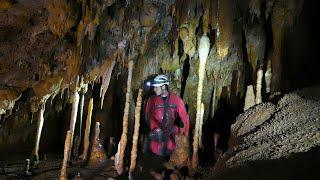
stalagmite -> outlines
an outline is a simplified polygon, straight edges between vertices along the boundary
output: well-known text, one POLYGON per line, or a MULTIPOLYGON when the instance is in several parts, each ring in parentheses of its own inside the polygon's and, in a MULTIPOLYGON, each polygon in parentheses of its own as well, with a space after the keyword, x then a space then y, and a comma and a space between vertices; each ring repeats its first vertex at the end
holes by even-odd
POLYGON ((91 152, 90 159, 88 163, 89 166, 93 166, 97 167, 98 166, 102 163, 106 161, 106 156, 105 151, 102 144, 101 144, 99 136, 100 136, 100 123, 98 122, 96 122, 95 130, 94 135, 94 139, 91 152))
POLYGON ((204 112, 204 105, 205 104, 201 103, 201 113, 199 127, 199 148, 202 148, 202 128, 203 124, 204 112))
POLYGON ((64 148, 64 155, 61 171, 60 176, 60 180, 67 180, 67 164, 69 156, 69 153, 71 148, 70 144, 71 146, 71 132, 72 131, 68 130, 66 136, 64 148))
POLYGON ((35 162, 38 163, 39 161, 39 153, 38 155, 40 140, 42 131, 44 120, 45 105, 45 101, 40 107, 39 113, 37 126, 37 130, 35 146, 33 152, 33 157, 35 158, 35 162))
POLYGON ((193 147, 192 166, 192 170, 196 170, 197 166, 198 166, 198 161, 199 135, 200 122, 201 114, 202 93, 203 89, 203 79, 204 81, 205 70, 206 60, 209 53, 210 47, 210 42, 209 38, 205 35, 203 35, 200 40, 199 49, 199 57, 200 61, 199 66, 199 78, 197 94, 197 109, 195 127, 193 139, 193 147))
POLYGON ((247 86, 246 96, 245 99, 244 110, 246 110, 255 105, 255 97, 253 87, 254 86, 251 85, 247 86))
POLYGON ((75 91, 72 98, 72 104, 71 119, 70 124, 71 138, 70 149, 69 149, 70 151, 68 160, 70 160, 71 156, 71 153, 73 142, 74 133, 76 121, 77 120, 77 116, 79 101, 79 95, 77 91, 75 91))
POLYGON ((129 174, 134 171, 136 165, 137 151, 137 147, 139 134, 140 122, 140 115, 142 99, 142 89, 139 89, 136 105, 135 112, 135 122, 134 131, 132 147, 131 154, 131 160, 129 172, 130 172, 129 174))
POLYGON ((123 160, 126 146, 127 142, 128 121, 129 108, 131 88, 132 72, 133 65, 133 61, 129 61, 128 66, 128 77, 127 84, 126 99, 124 111, 123 120, 123 129, 120 141, 118 145, 118 150, 115 156, 115 167, 117 171, 118 174, 122 174, 123 170, 123 160))
POLYGON ((30 168, 30 159, 26 159, 26 163, 25 172, 26 175, 31 175, 30 168))
POLYGON ((265 79, 266 89, 266 93, 270 93, 271 83, 272 75, 271 68, 272 70, 271 65, 271 60, 269 60, 267 66, 267 68, 265 74, 265 79))
POLYGON ((261 94, 262 86, 263 70, 261 69, 259 69, 257 73, 257 77, 256 92, 256 104, 258 104, 262 102, 262 96, 261 94))
POLYGON ((89 102, 88 109, 87 117, 86 122, 86 126, 84 138, 83 147, 83 152, 80 158, 84 160, 86 160, 88 152, 89 144, 90 143, 89 140, 90 128, 91 124, 91 120, 93 105, 93 98, 91 98, 89 102))

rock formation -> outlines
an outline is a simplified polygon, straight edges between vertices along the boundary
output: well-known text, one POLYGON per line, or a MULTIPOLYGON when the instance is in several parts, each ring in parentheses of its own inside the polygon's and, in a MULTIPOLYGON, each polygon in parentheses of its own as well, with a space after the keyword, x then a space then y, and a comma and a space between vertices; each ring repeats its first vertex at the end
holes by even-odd
MULTIPOLYGON (((130 143, 133 133, 135 104, 130 102, 137 98, 139 89, 144 88, 143 103, 149 96, 151 91, 143 83, 158 73, 166 73, 170 78, 170 90, 181 96, 188 110, 192 129, 199 128, 200 103, 204 104, 203 127, 207 126, 216 116, 216 109, 225 109, 227 113, 221 119, 227 130, 236 119, 225 119, 226 115, 235 116, 247 109, 232 127, 232 146, 246 153, 249 146, 255 145, 257 138, 267 134, 267 124, 271 121, 270 128, 283 123, 276 115, 286 108, 286 95, 276 106, 269 103, 276 103, 287 91, 320 83, 317 72, 319 66, 318 43, 318 30, 314 25, 317 8, 313 1, 257 0, 240 1, 224 0, 121 0, 0 0, 0 156, 9 152, 23 155, 23 159, 33 156, 41 162, 48 153, 63 153, 63 145, 66 131, 71 130, 71 145, 75 146, 74 151, 85 150, 80 159, 86 160, 89 149, 90 125, 100 121, 101 127, 100 139, 104 146, 113 146, 120 141, 121 131, 130 143), (202 54, 198 48, 204 34, 208 42, 206 62, 204 66, 200 63, 202 54), (132 78, 129 96, 126 90, 128 75, 132 78), (198 99, 195 89, 202 86, 198 99), (257 128, 265 125, 266 129, 258 133, 257 128), (128 62, 134 63, 135 67, 130 71, 128 62), (86 127, 82 121, 82 116, 87 116, 86 127), (219 105, 223 98, 226 102, 226 106, 219 105), (250 136, 242 145, 243 136, 250 136), (127 120, 122 124, 120 120, 125 116, 127 120), (203 70, 200 77, 198 72, 199 68, 203 70), (78 100, 81 104, 78 114, 78 100), (86 141, 80 141, 83 134, 86 141), (260 114, 261 109, 265 109, 265 113, 260 114), (114 136, 112 143, 107 141, 114 136), (90 112, 83 112, 88 108, 90 112)), ((202 129, 202 149, 210 151, 213 132, 202 129)), ((146 133, 146 128, 143 111, 140 120, 142 133, 146 133)), ((196 153, 201 136, 196 136, 194 143, 196 153)), ((274 158, 281 154, 282 147, 277 147, 277 153, 269 156, 274 158)), ((235 159, 230 161, 233 167, 243 161, 235 159)), ((126 140, 122 140, 121 152, 125 153, 126 140)), ((292 123, 303 123, 288 118, 288 127, 292 123)), ((138 141, 142 147, 144 139, 142 135, 138 141)), ((298 98, 302 105, 307 102, 298 98)), ((268 151, 262 147, 261 152, 268 151)), ((126 167, 125 160, 121 166, 126 167)), ((289 138, 297 138, 294 134, 289 138)), ((306 112, 313 113, 302 107, 306 112)))

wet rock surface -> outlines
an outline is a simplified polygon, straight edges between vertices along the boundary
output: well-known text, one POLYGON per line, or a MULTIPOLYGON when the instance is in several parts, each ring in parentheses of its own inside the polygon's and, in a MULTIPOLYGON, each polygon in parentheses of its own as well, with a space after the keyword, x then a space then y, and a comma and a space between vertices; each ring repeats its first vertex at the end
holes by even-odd
POLYGON ((232 126, 232 132, 233 136, 231 137, 229 150, 219 159, 214 168, 214 175, 219 179, 227 179, 233 176, 241 179, 245 179, 249 177, 260 177, 257 179, 267 179, 271 177, 278 179, 282 177, 288 178, 288 176, 304 176, 311 177, 314 173, 314 165, 319 164, 320 128, 320 103, 319 99, 320 95, 319 86, 315 87, 311 87, 296 91, 285 95, 275 106, 270 103, 265 103, 257 105, 249 109, 238 117, 236 122, 232 126), (279 167, 281 165, 287 166, 288 172, 281 174, 273 176, 269 174, 280 172, 279 167), (266 171, 262 170, 266 167, 266 171), (253 172, 246 174, 249 171, 253 172), (314 159, 309 158, 314 157, 314 159))

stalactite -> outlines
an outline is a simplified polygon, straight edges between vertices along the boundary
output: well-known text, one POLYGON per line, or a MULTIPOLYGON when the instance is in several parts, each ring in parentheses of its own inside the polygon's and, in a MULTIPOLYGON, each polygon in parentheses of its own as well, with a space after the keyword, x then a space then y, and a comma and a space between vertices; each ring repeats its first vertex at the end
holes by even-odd
POLYGON ((75 91, 72 98, 73 103, 72 104, 71 118, 70 123, 71 139, 70 149, 69 149, 70 151, 68 155, 69 155, 68 161, 69 159, 70 161, 71 156, 71 152, 73 144, 73 141, 75 126, 77 118, 78 107, 79 103, 79 95, 77 91, 75 91))
POLYGON ((234 15, 233 9, 234 4, 232 0, 218 0, 218 9, 217 7, 218 13, 218 19, 217 24, 218 22, 216 40, 217 54, 220 59, 224 59, 227 55, 229 53, 229 49, 233 40, 233 36, 232 31, 233 33, 234 15))
POLYGON ((84 105, 85 95, 84 93, 81 93, 80 106, 80 115, 79 113, 80 117, 79 120, 80 128, 79 135, 81 135, 82 127, 83 112, 84 105))
POLYGON ((210 5, 209 20, 210 24, 213 29, 217 29, 218 25, 218 16, 217 18, 218 14, 217 12, 218 12, 217 8, 218 10, 218 0, 210 0, 209 3, 210 1, 210 5))
POLYGON ((199 130, 199 148, 202 148, 203 147, 202 142, 202 130, 203 126, 202 128, 203 124, 204 112, 204 105, 205 104, 201 103, 201 113, 199 127, 200 127, 199 130))
POLYGON ((214 82, 214 86, 212 98, 211 109, 211 119, 213 119, 215 113, 216 103, 216 99, 217 85, 215 79, 214 82))
POLYGON ((204 10, 203 19, 203 33, 206 34, 208 33, 209 19, 210 3, 210 1, 208 0, 204 0, 203 3, 204 10))
POLYGON ((249 6, 251 13, 257 14, 255 15, 259 18, 261 14, 261 0, 250 0, 249 5, 249 6))
POLYGON ((106 93, 109 86, 110 81, 113 69, 115 65, 115 61, 113 61, 107 71, 103 74, 102 79, 102 83, 100 92, 101 102, 101 108, 102 110, 104 100, 105 94, 106 93))
POLYGON ((245 99, 244 110, 246 110, 255 105, 255 97, 253 87, 254 86, 251 85, 247 86, 246 96, 245 99))
POLYGON ((88 89, 88 84, 84 83, 84 79, 82 75, 80 83, 80 91, 81 95, 80 104, 80 114, 79 112, 80 118, 80 136, 81 134, 81 128, 82 130, 81 126, 82 128, 81 124, 82 126, 83 112, 84 104, 85 94, 87 93, 88 89))
POLYGON ((196 169, 198 165, 198 156, 199 140, 198 142, 200 120, 201 114, 201 108, 202 98, 203 84, 205 72, 205 68, 207 57, 209 53, 210 47, 210 42, 209 38, 205 35, 203 35, 200 40, 199 49, 199 57, 200 61, 199 66, 199 78, 197 94, 197 109, 195 127, 193 141, 193 147, 192 166, 192 170, 196 170, 196 169))
POLYGON ((61 172, 60 173, 60 178, 58 179, 63 180, 67 180, 67 164, 69 156, 69 154, 71 147, 71 134, 72 134, 70 130, 68 130, 66 136, 64 147, 64 156, 62 164, 61 172))
POLYGON ((263 70, 261 69, 259 69, 257 73, 257 77, 256 92, 256 104, 258 104, 262 102, 262 96, 261 94, 262 86, 263 70))
POLYGON ((267 67, 265 74, 265 79, 266 89, 266 93, 270 93, 271 83, 272 75, 271 68, 272 70, 271 65, 271 61, 269 58, 268 62, 267 67))
POLYGON ((88 84, 84 83, 84 79, 82 75, 80 83, 80 92, 81 96, 80 101, 79 123, 79 133, 76 137, 75 140, 74 149, 73 153, 76 158, 78 157, 78 153, 81 140, 82 136, 82 128, 83 112, 85 96, 86 91, 87 93, 88 88, 88 84))
POLYGON ((273 48, 271 57, 272 65, 272 76, 271 91, 272 93, 281 92, 283 87, 283 68, 284 64, 283 63, 283 59, 284 43, 286 34, 285 32, 289 30, 292 26, 294 24, 295 20, 300 13, 302 8, 303 0, 295 1, 282 1, 274 1, 271 11, 271 15, 272 41, 272 46, 273 48))
POLYGON ((133 65, 133 61, 129 61, 128 66, 128 75, 127 86, 126 99, 124 111, 123 120, 123 129, 120 141, 118 145, 118 150, 115 157, 115 167, 117 171, 118 174, 122 174, 123 170, 123 160, 126 146, 127 142, 128 123, 129 108, 131 88, 132 72, 133 65))
POLYGON ((37 130, 36 137, 35 146, 32 154, 35 159, 35 163, 38 163, 39 161, 39 153, 38 155, 40 140, 42 131, 44 120, 45 104, 46 101, 44 101, 44 102, 40 107, 37 126, 37 130))
POLYGON ((66 88, 62 88, 61 91, 60 98, 62 99, 64 95, 65 89, 66 88))
POLYGON ((137 151, 137 147, 139 134, 140 122, 140 115, 142 100, 142 89, 139 89, 136 105, 135 110, 135 122, 134 131, 132 147, 131 154, 131 160, 129 172, 129 176, 130 176, 130 172, 131 174, 134 170, 136 165, 137 151))
POLYGON ((89 102, 88 109, 87 117, 86 122, 86 126, 84 138, 83 143, 83 152, 81 156, 80 157, 81 159, 86 160, 87 158, 88 150, 90 142, 89 141, 90 128, 91 124, 91 119, 93 107, 93 98, 91 98, 89 102))
POLYGON ((79 131, 78 135, 76 135, 74 139, 73 152, 73 156, 76 158, 78 158, 78 152, 80 144, 82 131, 82 120, 83 114, 84 100, 85 98, 84 94, 81 93, 80 104, 79 121, 78 125, 79 123, 79 131))
POLYGON ((31 112, 30 123, 30 125, 33 124, 34 116, 34 112, 31 112))

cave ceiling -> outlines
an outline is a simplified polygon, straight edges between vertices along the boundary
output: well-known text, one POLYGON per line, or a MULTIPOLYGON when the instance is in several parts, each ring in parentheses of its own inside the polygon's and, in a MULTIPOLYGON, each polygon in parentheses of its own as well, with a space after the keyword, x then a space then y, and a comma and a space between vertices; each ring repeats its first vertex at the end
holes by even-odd
POLYGON ((124 88, 126 81, 120 80, 126 78, 128 71, 128 62, 133 61, 133 67, 132 88, 135 92, 142 87, 146 78, 157 73, 165 73, 170 76, 171 84, 171 90, 181 95, 188 106, 190 116, 194 119, 196 110, 196 90, 199 78, 198 73, 199 61, 198 44, 201 36, 206 35, 210 40, 210 49, 205 69, 203 96, 203 102, 206 108, 205 117, 213 114, 218 100, 222 97, 228 99, 233 109, 241 109, 248 85, 253 85, 256 90, 257 70, 262 70, 266 77, 265 81, 271 92, 281 91, 282 79, 282 71, 281 56, 284 33, 294 25, 302 7, 303 1, 243 0, 239 1, 225 0, 175 0, 125 0, 19 0, 15 1, 7 0, 0 0, 0 114, 7 117, 14 112, 27 101, 27 107, 23 106, 30 112, 36 112, 51 99, 70 91, 87 91, 87 85, 102 84, 93 88, 100 88, 102 99, 118 83, 122 83, 124 88))

